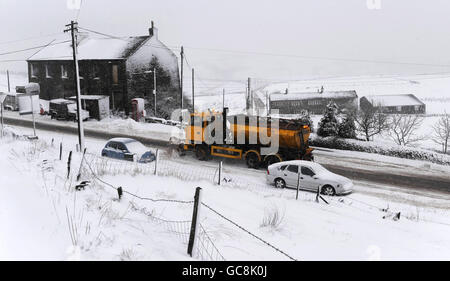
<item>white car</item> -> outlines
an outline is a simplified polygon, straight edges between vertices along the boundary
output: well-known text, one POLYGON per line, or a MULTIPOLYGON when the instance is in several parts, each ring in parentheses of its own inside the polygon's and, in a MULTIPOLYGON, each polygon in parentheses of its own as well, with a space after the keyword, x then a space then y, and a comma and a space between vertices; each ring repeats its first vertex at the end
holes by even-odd
POLYGON ((297 188, 297 184, 299 184, 299 189, 305 190, 316 191, 319 187, 322 194, 331 196, 348 194, 352 192, 353 182, 348 178, 332 173, 319 164, 314 162, 299 160, 292 160, 273 164, 268 167, 266 179, 269 184, 273 184, 278 188, 290 187, 297 188))

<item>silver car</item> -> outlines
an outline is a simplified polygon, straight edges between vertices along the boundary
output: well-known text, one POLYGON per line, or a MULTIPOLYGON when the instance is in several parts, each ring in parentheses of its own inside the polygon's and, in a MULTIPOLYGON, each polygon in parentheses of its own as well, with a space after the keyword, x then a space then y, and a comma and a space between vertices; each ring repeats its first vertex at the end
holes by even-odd
POLYGON ((269 184, 273 184, 278 188, 290 187, 295 188, 299 185, 299 189, 305 190, 316 191, 319 187, 322 194, 333 196, 334 195, 342 195, 352 193, 353 182, 348 178, 332 173, 319 164, 314 162, 299 160, 294 160, 292 161, 281 162, 273 164, 268 167, 266 179, 269 184))

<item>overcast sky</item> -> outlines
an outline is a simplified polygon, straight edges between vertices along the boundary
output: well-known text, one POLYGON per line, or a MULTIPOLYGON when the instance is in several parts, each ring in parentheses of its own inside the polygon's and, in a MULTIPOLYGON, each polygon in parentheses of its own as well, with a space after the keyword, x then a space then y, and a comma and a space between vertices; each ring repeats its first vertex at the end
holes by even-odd
MULTIPOLYGON (((83 0, 78 20, 80 26, 115 35, 146 35, 152 19, 159 29, 159 39, 171 47, 184 45, 188 60, 204 80, 213 78, 226 80, 250 77, 270 79, 298 79, 315 76, 335 76, 377 74, 400 74, 450 72, 450 67, 402 65, 383 63, 366 63, 332 59, 336 58, 429 64, 450 65, 450 0, 380 0, 382 9, 368 9, 366 0, 310 0, 276 1, 260 0, 254 1, 232 0, 223 1, 201 0, 167 0, 163 1, 147 0, 83 0), (205 49, 219 49, 261 53, 296 55, 300 57, 219 52, 205 49)), ((66 24, 76 17, 78 11, 68 9, 66 0, 0 0, 0 53, 37 45, 36 39, 14 43, 3 43, 9 41, 61 32, 66 24)), ((0 57, 0 61, 10 59, 26 59, 28 53, 0 57)), ((17 68, 17 64, 0 62, 0 69, 17 68)), ((52 36, 38 39, 50 41, 52 36)))

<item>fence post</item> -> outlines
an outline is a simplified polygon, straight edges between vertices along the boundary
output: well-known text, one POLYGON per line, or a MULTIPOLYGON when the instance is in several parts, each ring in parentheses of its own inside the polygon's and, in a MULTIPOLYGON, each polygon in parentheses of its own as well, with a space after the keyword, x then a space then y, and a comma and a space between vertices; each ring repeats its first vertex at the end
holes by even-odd
POLYGON ((191 257, 193 256, 193 252, 195 245, 196 238, 199 226, 199 215, 201 203, 201 188, 197 187, 195 192, 194 201, 193 213, 189 239, 187 252, 191 257))
POLYGON ((77 177, 77 181, 79 181, 81 177, 81 171, 83 164, 83 163, 85 156, 86 151, 86 147, 85 146, 83 153, 80 165, 79 171, 77 177))
POLYGON ((218 179, 218 185, 221 185, 222 169, 223 165, 221 160, 219 163, 219 169, 218 176, 219 174, 218 179))
POLYGON ((62 158, 62 141, 60 144, 60 150, 59 159, 61 162, 62 158))
POLYGON ((157 175, 157 169, 159 158, 159 149, 156 149, 155 162, 155 166, 154 175, 157 175))
POLYGON ((70 172, 70 168, 71 162, 72 151, 69 152, 69 153, 67 165, 68 172, 67 173, 67 179, 69 179, 70 172))

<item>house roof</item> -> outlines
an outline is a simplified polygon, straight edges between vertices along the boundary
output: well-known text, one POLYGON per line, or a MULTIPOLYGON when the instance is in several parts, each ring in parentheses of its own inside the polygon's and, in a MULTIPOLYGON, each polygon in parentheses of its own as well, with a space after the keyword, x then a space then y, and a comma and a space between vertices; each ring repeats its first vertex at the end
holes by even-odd
MULTIPOLYGON (((81 36, 78 43, 78 60, 102 60, 125 59, 131 55, 143 42, 149 38, 149 36, 128 37, 118 38, 98 38, 86 36, 81 36)), ((38 52, 31 56, 27 61, 69 60, 72 60, 72 45, 71 41, 67 40, 65 41, 56 41, 43 48, 38 52)))
POLYGON ((424 103, 419 100, 415 95, 411 94, 405 94, 403 95, 381 95, 375 96, 373 95, 369 96, 365 96, 365 97, 371 104, 375 106, 379 105, 384 106, 407 106, 424 105, 424 103))
POLYGON ((327 91, 322 93, 314 92, 310 92, 290 93, 286 94, 282 93, 275 93, 270 95, 270 100, 274 101, 291 100, 305 100, 321 98, 331 99, 352 98, 357 98, 357 96, 356 91, 352 90, 348 91, 327 91))

